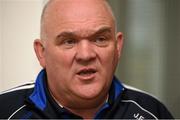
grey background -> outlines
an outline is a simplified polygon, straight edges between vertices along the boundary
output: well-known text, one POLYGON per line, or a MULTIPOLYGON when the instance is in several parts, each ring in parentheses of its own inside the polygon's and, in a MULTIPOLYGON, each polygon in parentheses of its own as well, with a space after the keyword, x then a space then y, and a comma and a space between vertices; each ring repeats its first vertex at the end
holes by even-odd
POLYGON ((154 95, 161 101, 162 101, 171 112, 175 118, 180 118, 180 95, 179 91, 180 79, 180 0, 108 0, 112 6, 116 16, 117 20, 117 25, 118 31, 122 31, 124 34, 124 44, 123 53, 120 60, 119 65, 117 69, 116 74, 123 83, 128 84, 135 87, 150 93, 154 95))

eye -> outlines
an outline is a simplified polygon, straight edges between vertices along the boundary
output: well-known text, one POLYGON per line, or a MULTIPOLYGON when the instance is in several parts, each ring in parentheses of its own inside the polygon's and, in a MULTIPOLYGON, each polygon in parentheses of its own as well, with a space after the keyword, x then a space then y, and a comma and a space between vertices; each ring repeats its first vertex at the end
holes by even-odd
POLYGON ((72 48, 76 43, 76 40, 74 39, 64 39, 62 43, 64 47, 68 48, 72 48))
POLYGON ((101 47, 102 45, 102 47, 108 45, 108 38, 105 36, 99 36, 94 39, 95 44, 101 47))
POLYGON ((68 45, 72 45, 75 44, 75 40, 71 39, 66 39, 65 41, 64 39, 64 44, 68 45))
POLYGON ((101 43, 106 41, 106 38, 103 36, 98 37, 96 38, 96 42, 97 42, 101 43))

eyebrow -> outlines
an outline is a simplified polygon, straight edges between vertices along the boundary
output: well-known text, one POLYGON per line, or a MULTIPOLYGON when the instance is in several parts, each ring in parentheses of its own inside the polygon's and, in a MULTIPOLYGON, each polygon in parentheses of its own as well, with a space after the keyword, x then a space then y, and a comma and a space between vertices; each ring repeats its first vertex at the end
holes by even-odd
MULTIPOLYGON (((111 33, 112 31, 111 27, 109 27, 105 26, 105 27, 98 28, 100 29, 98 30, 92 34, 86 37, 88 38, 92 36, 93 36, 105 33, 111 33)), ((80 37, 75 33, 77 32, 65 31, 61 33, 55 38, 57 39, 63 37, 68 37, 66 36, 71 37, 80 37)))
POLYGON ((98 34, 107 33, 111 33, 112 31, 111 27, 103 27, 101 28, 97 31, 93 34, 95 35, 98 34))

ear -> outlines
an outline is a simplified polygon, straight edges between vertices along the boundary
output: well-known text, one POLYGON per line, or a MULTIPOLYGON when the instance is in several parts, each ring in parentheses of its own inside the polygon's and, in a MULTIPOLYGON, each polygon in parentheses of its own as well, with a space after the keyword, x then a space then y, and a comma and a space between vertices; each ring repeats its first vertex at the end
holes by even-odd
POLYGON ((42 67, 45 68, 45 62, 44 49, 43 41, 39 39, 36 39, 34 42, 34 49, 39 62, 42 67))
POLYGON ((120 58, 123 46, 123 40, 124 42, 123 34, 120 32, 119 31, 116 35, 117 44, 115 45, 117 45, 118 57, 120 58))

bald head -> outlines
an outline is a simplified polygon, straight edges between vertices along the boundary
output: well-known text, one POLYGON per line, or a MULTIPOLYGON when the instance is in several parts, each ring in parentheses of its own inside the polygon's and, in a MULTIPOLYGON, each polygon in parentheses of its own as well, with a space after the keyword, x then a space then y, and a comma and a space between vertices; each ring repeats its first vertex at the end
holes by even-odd
POLYGON ((98 17, 106 18, 113 23, 115 27, 115 19, 111 8, 107 2, 106 0, 49 0, 46 4, 43 10, 41 18, 41 39, 43 39, 47 38, 47 33, 51 31, 52 28, 59 25, 59 24, 54 22, 59 21, 65 24, 66 20, 70 21, 77 20, 78 17, 82 22, 84 21, 98 17), (52 27, 51 24, 54 24, 52 27))

